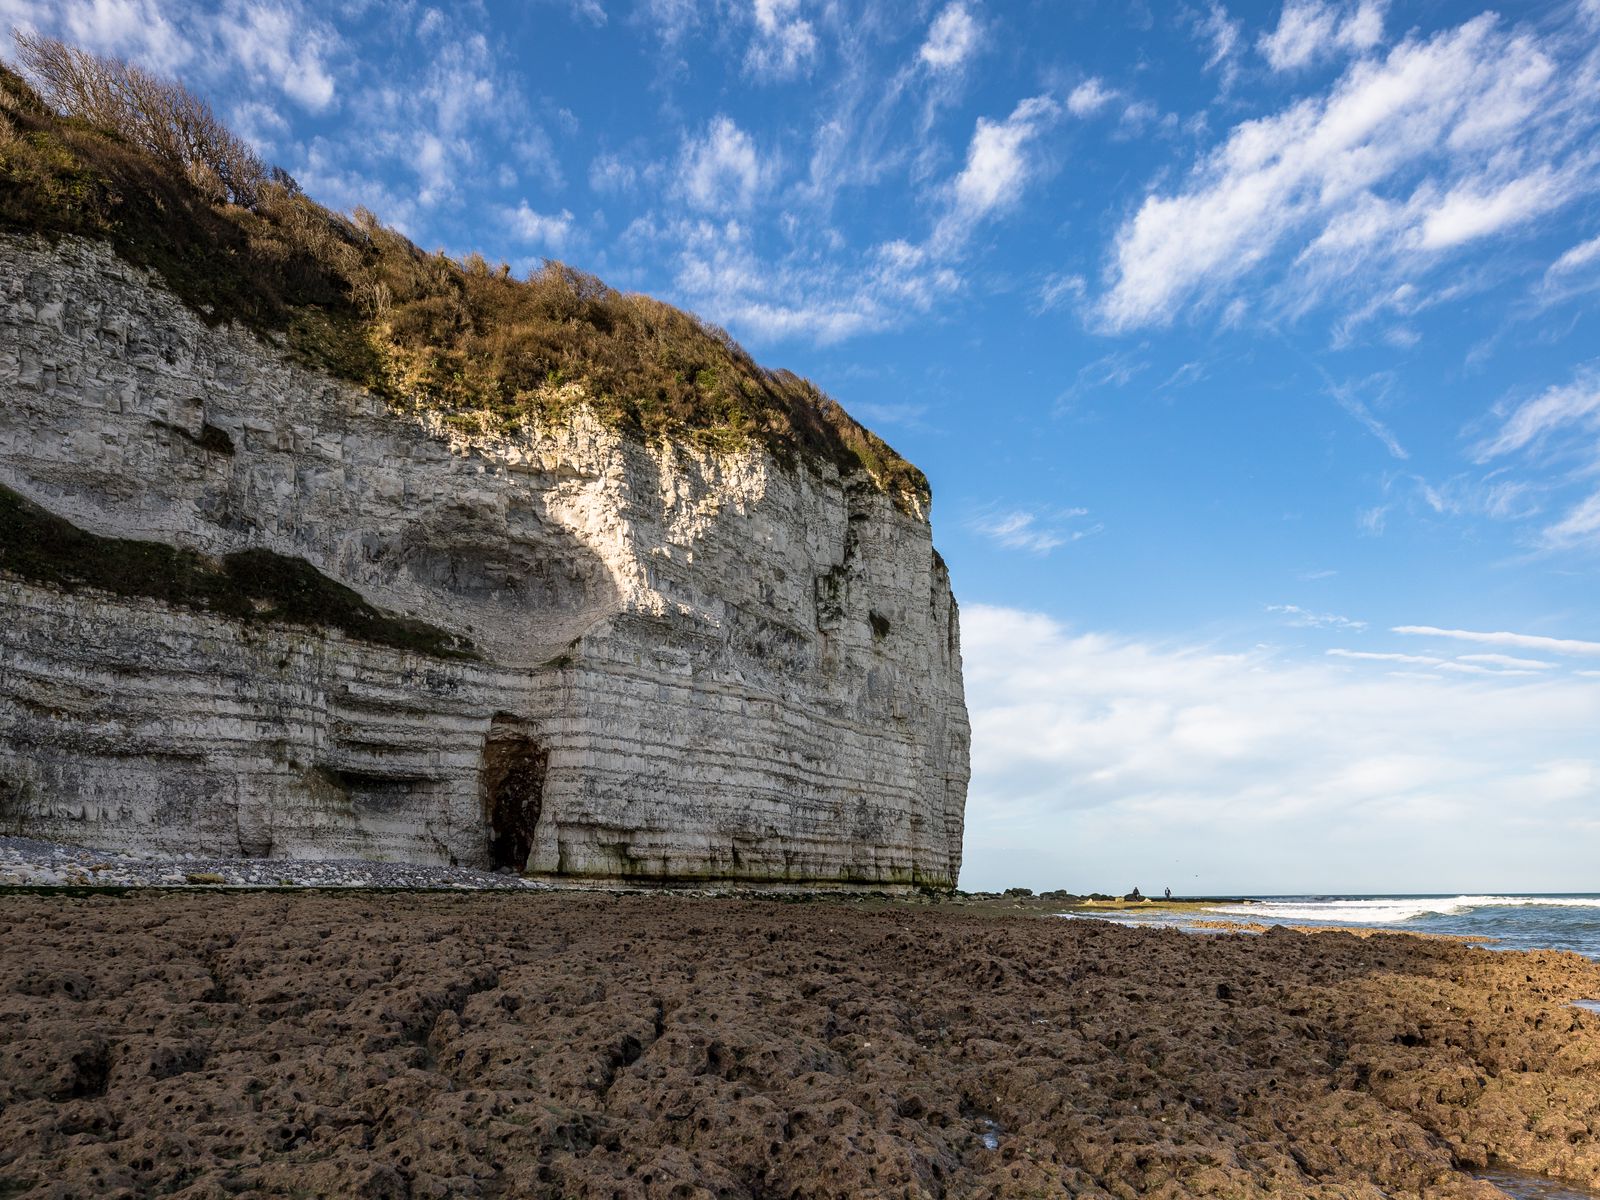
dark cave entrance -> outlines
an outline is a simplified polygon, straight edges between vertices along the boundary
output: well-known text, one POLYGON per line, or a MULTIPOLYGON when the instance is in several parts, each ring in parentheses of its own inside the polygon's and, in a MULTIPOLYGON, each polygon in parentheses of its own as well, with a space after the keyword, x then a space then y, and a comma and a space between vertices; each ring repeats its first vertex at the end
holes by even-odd
POLYGON ((488 851, 491 869, 510 868, 518 872, 526 870, 542 808, 542 796, 548 762, 548 751, 526 732, 521 722, 496 716, 486 740, 482 775, 484 808, 489 840, 488 851))

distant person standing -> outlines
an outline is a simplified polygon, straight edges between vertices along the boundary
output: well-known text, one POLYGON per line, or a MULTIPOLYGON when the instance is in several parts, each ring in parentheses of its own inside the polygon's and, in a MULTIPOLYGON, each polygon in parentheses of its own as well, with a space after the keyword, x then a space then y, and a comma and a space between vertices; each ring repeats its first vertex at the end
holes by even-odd
POLYGON ((1169 885, 1168 887, 1165 888, 1165 899, 1170 901, 1172 897, 1172 891, 1169 885))

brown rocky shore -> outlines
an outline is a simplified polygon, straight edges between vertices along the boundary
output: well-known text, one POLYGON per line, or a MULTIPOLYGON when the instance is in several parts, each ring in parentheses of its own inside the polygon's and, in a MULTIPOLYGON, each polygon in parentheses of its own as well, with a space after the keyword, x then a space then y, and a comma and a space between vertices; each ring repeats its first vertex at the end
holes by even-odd
POLYGON ((0 914, 0 1196, 725 1197, 1493 1197, 1501 1194, 1471 1174, 1491 1164, 1600 1184, 1600 1017, 1568 1003, 1600 994, 1600 966, 1568 953, 1504 954, 1445 941, 1285 931, 1215 936, 919 906, 579 894, 185 894, 119 897, 3 896, 0 914))

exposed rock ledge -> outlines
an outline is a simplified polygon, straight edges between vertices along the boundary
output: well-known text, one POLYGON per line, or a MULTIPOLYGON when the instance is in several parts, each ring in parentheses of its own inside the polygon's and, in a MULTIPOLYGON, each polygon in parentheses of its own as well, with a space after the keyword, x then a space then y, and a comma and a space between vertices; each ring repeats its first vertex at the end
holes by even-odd
POLYGON ((953 884, 959 867, 968 746, 955 606, 924 515, 826 464, 784 467, 759 448, 717 453, 688 442, 641 443, 587 415, 493 439, 465 437, 300 366, 237 327, 209 328, 161 286, 99 243, 4 236, 0 251, 0 484, 92 536, 154 541, 214 560, 254 550, 354 590, 369 609, 470 642, 476 657, 449 656, 277 618, 256 619, 24 574, 0 544, 0 831, 114 848, 521 866, 538 875, 821 883, 953 884))

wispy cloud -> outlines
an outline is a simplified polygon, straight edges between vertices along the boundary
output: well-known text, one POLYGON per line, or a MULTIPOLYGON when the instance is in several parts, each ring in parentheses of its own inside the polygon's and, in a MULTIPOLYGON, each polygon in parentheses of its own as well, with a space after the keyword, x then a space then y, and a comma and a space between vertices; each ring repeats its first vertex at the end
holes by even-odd
POLYGON ((1528 669, 1487 665, 1480 660, 1489 656, 1461 656, 1453 658, 1392 652, 1360 651, 1334 647, 1325 652, 1327 656, 1348 659, 1406 666, 1418 666, 1440 671, 1497 677, 1524 677, 1537 673, 1528 669), (1481 661, 1469 661, 1475 657, 1481 661))
POLYGON ((1075 273, 1064 273, 1050 275, 1038 286, 1034 308, 1035 314, 1041 314, 1069 304, 1074 304, 1082 300, 1087 293, 1087 283, 1082 276, 1075 273))
POLYGON ((1392 633, 1504 646, 1568 656, 1600 656, 1600 642, 1560 638, 1503 631, 1477 631, 1406 625, 1393 627, 1392 633))
POLYGON ((1531 297, 1536 309, 1545 309, 1600 290, 1600 235, 1574 245, 1561 254, 1547 269, 1542 280, 1534 289, 1531 297))
POLYGON ((1516 406, 1506 415, 1495 435, 1481 444, 1476 451, 1477 461, 1482 462, 1541 443, 1555 433, 1573 428, 1588 429, 1600 428, 1600 364, 1590 364, 1579 369, 1573 380, 1565 384, 1551 386, 1536 397, 1516 406))
POLYGON ((760 81, 767 82, 792 79, 809 71, 818 54, 818 41, 811 21, 799 15, 804 7, 802 0, 753 0, 751 11, 755 32, 745 59, 746 73, 760 81))
POLYGON ((1455 659, 1460 662, 1486 664, 1505 668, 1531 670, 1547 670, 1556 668, 1556 664, 1543 660, 1525 658, 1495 653, 1459 654, 1455 659))
MULTIPOLYGON (((1410 455, 1387 425, 1375 415, 1358 393, 1358 386, 1351 384, 1335 384, 1330 381, 1329 389, 1335 401, 1370 433, 1381 442, 1391 456, 1402 461, 1408 459, 1410 455)), ((1387 379, 1365 381, 1379 384, 1380 399, 1387 389, 1387 379)))
POLYGON ((608 17, 605 9, 599 0, 567 0, 567 5, 574 16, 582 19, 597 27, 606 25, 608 17))
POLYGON ((1600 235, 1569 248, 1548 269, 1551 275, 1564 275, 1600 262, 1600 235))
POLYGON ((615 153, 601 153, 591 161, 587 179, 591 190, 603 194, 614 194, 626 192, 634 186, 639 177, 639 169, 615 153))
POLYGON ((1066 103, 1067 109, 1073 116, 1086 117, 1097 113, 1116 98, 1118 94, 1114 89, 1107 88, 1100 79, 1092 77, 1079 84, 1069 93, 1066 103))
POLYGON ((1063 546, 1091 537, 1103 531, 1103 526, 1098 523, 1087 526, 1074 524, 1089 515, 1087 509, 1074 508, 1063 510, 1030 511, 1024 510, 986 510, 967 521, 969 528, 1002 547, 1043 555, 1063 546))
POLYGON ((1314 612, 1293 604, 1266 605, 1266 611, 1284 616, 1287 624, 1300 627, 1361 631, 1367 629, 1367 622, 1348 618, 1339 614, 1314 612))
POLYGON ((257 85, 289 98, 309 112, 323 112, 337 99, 336 62, 346 51, 344 41, 317 6, 298 0, 229 0, 209 9, 139 0, 6 0, 0 4, 0 29, 19 27, 46 33, 95 52, 128 59, 163 75, 183 74, 190 85, 239 75, 257 85))
POLYGON ((956 70, 966 64, 980 48, 983 36, 982 27, 964 3, 957 2, 946 5, 933 22, 918 52, 919 59, 931 69, 943 72, 956 70))
MULTIPOLYGON (((1572 43, 1506 28, 1492 12, 1427 38, 1409 37, 1381 58, 1364 58, 1351 65, 1326 95, 1308 97, 1273 115, 1239 124, 1174 193, 1149 195, 1117 234, 1098 313, 1111 330, 1168 322, 1187 305, 1219 301, 1243 276, 1264 274, 1278 307, 1293 314, 1344 290, 1375 292, 1394 288, 1391 270, 1425 271, 1465 243, 1510 233, 1600 187, 1592 145, 1600 109, 1592 84, 1600 61, 1592 51, 1574 60, 1572 43)), ((1300 5, 1295 12, 1331 12, 1327 5, 1300 5)))
POLYGON ((927 427, 925 419, 929 411, 929 405, 911 402, 899 403, 852 400, 849 404, 850 414, 872 427, 897 427, 907 429, 922 429, 927 427))
POLYGON ((335 82, 325 58, 340 40, 330 27, 310 17, 298 4, 253 1, 227 4, 215 28, 240 65, 273 81, 288 95, 313 112, 326 109, 335 97, 335 82))
POLYGON ((160 74, 173 74, 196 58, 196 42, 210 42, 207 31, 183 28, 179 19, 154 0, 8 0, 0 5, 0 31, 18 28, 54 35, 93 52, 125 58, 160 74))
POLYGON ((1589 843, 1571 837, 1573 804, 1594 804, 1600 784, 1600 683, 1564 673, 1498 678, 1471 672, 1432 672, 1426 664, 1398 664, 1399 672, 1351 669, 1359 660, 1320 657, 1306 661, 1267 652, 1227 653, 1205 646, 1075 630, 1043 614, 972 604, 962 607, 963 656, 974 734, 966 886, 988 886, 1014 867, 1016 848, 1046 846, 1057 856, 1029 886, 1123 887, 1167 870, 1197 888, 1250 887, 1264 891, 1359 890, 1402 878, 1418 890, 1456 889, 1467 880, 1495 881, 1494 886, 1577 886, 1591 866, 1589 843), (1440 852, 1421 864, 1414 849, 1423 831, 1440 852))
POLYGON ((1364 0, 1351 4, 1330 3, 1325 0, 1286 0, 1277 27, 1259 40, 1258 47, 1274 71, 1299 69, 1339 52, 1370 50, 1382 41, 1386 3, 1381 0, 1364 0))
MULTIPOLYGON (((961 267, 977 227, 1010 212, 1040 169, 1034 143, 1061 111, 1053 97, 1044 94, 1021 101, 1005 119, 977 118, 962 169, 928 192, 936 217, 925 239, 893 238, 842 255, 843 239, 827 225, 811 223, 801 212, 784 211, 778 224, 787 250, 778 258, 765 251, 764 218, 753 202, 778 188, 784 172, 780 157, 759 151, 751 137, 725 116, 716 118, 701 135, 686 140, 680 157, 678 194, 690 208, 717 219, 676 217, 636 220, 623 241, 676 247, 679 287, 684 298, 716 320, 767 338, 806 336, 825 343, 899 325, 962 289, 961 267)), ((797 198, 825 203, 836 183, 819 180, 818 158, 812 158, 813 185, 797 198)), ((838 160, 822 172, 837 176, 838 160)))
POLYGON ((1544 530, 1544 538, 1548 546, 1560 548, 1582 545, 1590 546, 1600 541, 1600 491, 1589 496, 1570 509, 1559 519, 1544 530))
POLYGON ((1534 470, 1545 469, 1544 488, 1557 489, 1563 481, 1559 474, 1550 479, 1549 467, 1564 462, 1576 465, 1567 478, 1569 492, 1574 485, 1585 490, 1575 502, 1570 500, 1564 513, 1540 531, 1542 545, 1553 550, 1600 545, 1600 489, 1596 489, 1594 477, 1600 470, 1600 364, 1590 363, 1578 368, 1569 382, 1549 387, 1534 397, 1512 407, 1499 409, 1500 427, 1478 445, 1474 455, 1480 464, 1507 457, 1534 470))
POLYGON ((518 207, 506 211, 505 218, 520 239, 536 247, 560 253, 574 234, 574 218, 571 212, 564 209, 554 214, 546 214, 535 211, 524 200, 518 207))
POLYGON ((1060 113, 1059 105, 1046 94, 1022 100, 1006 119, 999 121, 979 117, 970 143, 965 166, 950 184, 950 208, 935 230, 932 240, 935 247, 946 252, 959 247, 977 223, 1014 205, 1020 198, 1024 186, 1037 167, 1029 152, 1032 144, 1060 113))
POLYGON ((806 337, 825 344, 903 323, 910 315, 928 311, 938 296, 957 290, 959 281, 952 271, 932 260, 924 249, 900 241, 879 245, 854 262, 821 261, 804 254, 772 259, 759 254, 753 229, 738 218, 722 221, 695 218, 674 220, 662 225, 638 221, 624 236, 624 243, 638 238, 653 246, 675 246, 677 254, 677 287, 699 311, 721 323, 736 324, 745 332, 772 339, 806 337))
POLYGON ((719 115, 708 124, 703 134, 685 141, 681 162, 682 187, 689 202, 696 208, 710 212, 728 212, 748 209, 773 176, 775 166, 760 155, 751 136, 726 115, 719 115))
POLYGON ((1151 364, 1144 356, 1144 347, 1135 347, 1106 354, 1085 364, 1078 369, 1072 383, 1058 395, 1055 404, 1058 411, 1071 410, 1109 390, 1125 388, 1129 383, 1149 370, 1151 364))
POLYGON ((1195 17, 1195 29, 1207 48, 1208 53, 1203 67, 1206 71, 1219 70, 1221 77, 1221 90, 1225 94, 1231 90, 1238 77, 1241 39, 1241 22, 1230 17, 1225 7, 1217 0, 1208 0, 1206 10, 1195 17))

